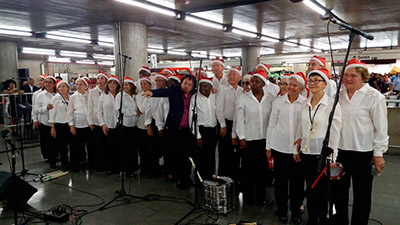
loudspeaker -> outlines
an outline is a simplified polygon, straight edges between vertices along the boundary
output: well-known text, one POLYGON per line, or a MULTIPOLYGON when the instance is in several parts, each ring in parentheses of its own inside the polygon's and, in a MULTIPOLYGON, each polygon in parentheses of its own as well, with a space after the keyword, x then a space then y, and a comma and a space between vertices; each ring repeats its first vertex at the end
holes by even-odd
POLYGON ((20 79, 20 84, 22 88, 22 86, 24 81, 27 81, 29 78, 29 69, 25 69, 26 68, 22 69, 18 69, 18 75, 20 79))
POLYGON ((12 176, 10 173, 6 172, 0 171, 0 200, 6 201, 6 205, 13 207, 22 205, 26 203, 38 190, 34 187, 29 184, 25 181, 16 176, 12 176))

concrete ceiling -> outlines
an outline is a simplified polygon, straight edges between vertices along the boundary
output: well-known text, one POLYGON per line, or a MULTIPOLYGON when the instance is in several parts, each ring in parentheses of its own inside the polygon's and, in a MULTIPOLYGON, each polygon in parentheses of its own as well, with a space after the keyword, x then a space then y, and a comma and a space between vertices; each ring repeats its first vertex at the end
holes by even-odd
MULTIPOLYGON (((294 53, 308 51, 303 49, 282 44, 283 39, 326 50, 329 48, 327 36, 327 22, 320 19, 318 14, 302 3, 294 3, 289 0, 250 1, 228 0, 149 0, 150 4, 160 4, 166 7, 172 7, 184 12, 194 12, 190 15, 209 18, 216 22, 226 24, 231 22, 234 27, 240 28, 280 39, 281 43, 274 43, 197 25, 184 20, 176 20, 171 17, 128 5, 112 0, 27 0, 0 0, 0 27, 26 28, 34 32, 44 32, 57 31, 67 34, 75 34, 90 40, 112 41, 113 37, 112 24, 119 21, 128 21, 146 24, 148 28, 148 46, 169 49, 184 49, 188 51, 206 51, 212 54, 240 55, 241 47, 251 45, 261 45, 261 54, 294 53)), ((374 41, 368 41, 364 38, 356 38, 353 48, 375 47, 398 47, 400 22, 400 0, 379 1, 375 0, 319 0, 318 2, 325 6, 342 19, 353 26, 375 35, 374 41)), ((18 42, 20 46, 79 51, 86 51, 92 53, 113 54, 113 48, 99 45, 95 45, 33 37, 21 37, 0 34, 0 40, 9 40, 18 42)), ((347 46, 348 32, 340 30, 337 25, 331 25, 330 30, 333 49, 343 49, 347 46)), ((162 59, 185 59, 185 56, 179 56, 163 55, 162 59)))

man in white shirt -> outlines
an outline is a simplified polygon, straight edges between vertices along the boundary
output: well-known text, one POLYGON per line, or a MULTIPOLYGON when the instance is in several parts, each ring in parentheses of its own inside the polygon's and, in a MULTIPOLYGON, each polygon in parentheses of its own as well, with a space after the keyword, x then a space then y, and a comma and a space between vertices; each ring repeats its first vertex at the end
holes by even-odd
MULTIPOLYGON (((326 60, 324 57, 320 57, 316 55, 315 55, 310 59, 306 73, 308 75, 311 71, 321 69, 326 69, 326 60)), ((336 93, 337 90, 337 86, 336 82, 330 79, 329 79, 327 83, 327 86, 324 91, 329 97, 333 97, 336 93)), ((304 90, 302 94, 304 97, 305 95, 304 90)))
POLYGON ((202 76, 199 82, 199 92, 197 92, 197 99, 195 95, 193 96, 190 103, 189 122, 192 121, 194 104, 196 104, 197 122, 197 127, 191 127, 194 134, 197 135, 197 144, 198 148, 196 160, 197 165, 202 178, 207 179, 211 179, 215 172, 215 151, 217 143, 217 128, 216 105, 216 98, 215 94, 212 94, 211 91, 213 84, 212 79, 202 76))
POLYGON ((228 176, 235 180, 238 178, 239 170, 239 166, 240 160, 239 151, 236 151, 237 140, 236 133, 233 129, 234 119, 235 117, 236 101, 240 96, 243 92, 243 88, 237 85, 241 78, 241 70, 237 67, 233 67, 229 69, 227 78, 229 85, 220 87, 217 93, 217 106, 216 110, 217 112, 217 116, 220 126, 218 150, 219 156, 218 176, 228 176))
POLYGON ((218 90, 221 85, 227 85, 227 78, 228 77, 224 76, 224 69, 225 67, 224 60, 218 57, 212 61, 212 72, 214 73, 213 82, 213 88, 217 90, 218 90))

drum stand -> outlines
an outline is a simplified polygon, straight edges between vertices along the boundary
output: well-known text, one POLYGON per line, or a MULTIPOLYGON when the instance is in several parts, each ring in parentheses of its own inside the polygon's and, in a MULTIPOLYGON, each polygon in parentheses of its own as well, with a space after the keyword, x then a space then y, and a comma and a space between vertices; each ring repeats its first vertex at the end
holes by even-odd
POLYGON ((197 169, 193 160, 189 157, 190 162, 192 163, 192 168, 193 166, 195 177, 197 174, 198 178, 199 179, 195 179, 195 197, 193 205, 193 208, 180 219, 176 222, 175 221, 174 225, 178 225, 179 224, 189 216, 193 213, 198 210, 203 210, 200 206, 199 200, 198 197, 198 189, 203 181, 197 169))

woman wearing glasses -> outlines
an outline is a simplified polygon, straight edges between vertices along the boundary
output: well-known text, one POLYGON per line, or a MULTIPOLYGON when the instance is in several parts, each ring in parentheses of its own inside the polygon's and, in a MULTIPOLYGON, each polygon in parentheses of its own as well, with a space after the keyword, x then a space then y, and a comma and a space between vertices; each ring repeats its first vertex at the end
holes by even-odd
MULTIPOLYGON (((326 87, 329 79, 329 72, 325 69, 320 69, 309 72, 308 86, 313 96, 307 101, 302 110, 301 125, 302 123, 301 138, 295 144, 301 144, 301 150, 300 154, 294 154, 294 158, 297 162, 301 161, 307 188, 306 192, 308 215, 309 219, 307 225, 318 225, 327 223, 327 194, 328 188, 326 175, 323 175, 313 188, 311 187, 319 174, 318 169, 318 165, 325 135, 328 127, 328 118, 333 107, 334 99, 323 93, 326 87)), ((330 137, 328 147, 334 151, 331 157, 333 161, 335 160, 340 136, 341 120, 341 112, 340 105, 337 104, 330 131, 330 137)), ((326 166, 326 162, 322 162, 322 169, 326 166)))
POLYGON ((63 171, 69 171, 68 145, 70 138, 70 134, 67 116, 67 108, 69 100, 69 94, 70 86, 68 82, 63 80, 57 81, 56 88, 58 93, 50 100, 50 104, 53 105, 53 108, 49 110, 49 120, 51 128, 51 135, 56 141, 56 145, 59 151, 61 160, 61 166, 63 171))

